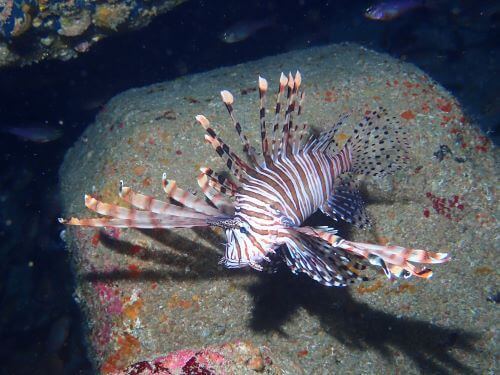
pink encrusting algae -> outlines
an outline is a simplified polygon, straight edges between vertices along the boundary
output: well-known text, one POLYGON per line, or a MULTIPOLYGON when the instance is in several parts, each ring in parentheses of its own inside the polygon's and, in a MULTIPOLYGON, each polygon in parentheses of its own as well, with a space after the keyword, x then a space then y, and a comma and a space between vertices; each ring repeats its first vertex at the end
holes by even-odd
MULTIPOLYGON (((165 202, 136 192, 120 182, 119 196, 135 208, 128 208, 103 202, 89 195, 85 195, 85 205, 105 218, 60 220, 64 224, 99 227, 124 228, 173 228, 220 227, 225 231, 227 242, 224 256, 220 262, 229 268, 250 267, 260 271, 272 263, 275 254, 282 258, 293 273, 303 273, 326 286, 344 286, 348 283, 367 280, 364 271, 367 265, 380 267, 389 278, 414 276, 429 278, 433 273, 422 264, 442 263, 450 259, 446 253, 436 253, 396 246, 387 246, 348 241, 338 236, 333 228, 302 226, 305 220, 318 210, 336 220, 343 220, 361 228, 368 227, 370 223, 353 174, 382 177, 401 169, 408 159, 406 135, 396 116, 390 116, 385 108, 366 109, 364 119, 355 127, 353 135, 339 146, 337 136, 350 114, 341 115, 335 125, 318 136, 309 135, 308 125, 301 121, 304 93, 301 89, 302 76, 298 71, 295 76, 280 74, 274 118, 267 122, 266 115, 267 80, 259 76, 258 83, 261 144, 259 152, 251 145, 234 113, 233 96, 229 91, 221 90, 221 97, 243 146, 247 161, 235 154, 227 144, 218 136, 206 116, 198 115, 196 119, 206 132, 205 139, 223 160, 234 179, 217 174, 211 168, 202 168, 197 180, 208 202, 178 187, 176 181, 163 177, 163 187, 169 201, 165 202)), ((138 175, 145 173, 145 166, 136 166, 142 170, 138 175)), ((402 117, 409 120, 414 118, 414 114, 402 117)), ((325 96, 331 98, 333 94, 329 93, 325 96)))
POLYGON ((116 371, 112 374, 142 375, 159 373, 160 374, 199 375, 227 375, 238 373, 262 372, 266 369, 273 373, 282 373, 274 364, 270 356, 271 354, 267 348, 259 348, 247 341, 235 341, 212 347, 197 350, 193 349, 181 349, 149 361, 141 361, 133 364, 122 371, 116 371))

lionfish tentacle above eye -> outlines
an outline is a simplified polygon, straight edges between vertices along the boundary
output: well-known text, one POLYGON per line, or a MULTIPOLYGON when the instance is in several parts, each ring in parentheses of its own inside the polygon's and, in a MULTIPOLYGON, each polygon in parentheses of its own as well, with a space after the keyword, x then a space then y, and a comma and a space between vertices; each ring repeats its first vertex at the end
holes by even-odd
POLYGON ((222 194, 210 185, 208 175, 202 172, 198 175, 197 180, 199 186, 206 197, 218 210, 227 213, 234 214, 234 206, 231 201, 228 200, 225 195, 222 194))
POLYGON ((237 191, 238 186, 225 176, 216 173, 210 168, 203 167, 199 170, 207 176, 209 186, 228 197, 234 197, 237 191))

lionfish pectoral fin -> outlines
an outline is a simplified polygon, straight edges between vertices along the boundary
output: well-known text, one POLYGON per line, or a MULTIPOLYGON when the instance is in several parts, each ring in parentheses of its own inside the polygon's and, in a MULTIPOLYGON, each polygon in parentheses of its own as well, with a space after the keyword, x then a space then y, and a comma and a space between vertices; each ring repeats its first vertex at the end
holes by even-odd
POLYGON ((320 208, 322 212, 336 220, 341 219, 352 224, 361 229, 369 227, 371 224, 370 219, 365 209, 364 203, 357 186, 356 182, 347 176, 342 178, 338 178, 335 183, 334 189, 327 201, 320 208))
POLYGON ((167 180, 164 173, 163 180, 163 186, 168 197, 181 205, 176 205, 158 200, 150 196, 138 193, 127 187, 120 180, 119 189, 119 196, 135 208, 129 208, 103 202, 89 195, 85 195, 85 207, 105 217, 85 218, 81 219, 73 217, 68 220, 58 218, 60 223, 68 225, 98 227, 137 228, 147 229, 160 228, 179 228, 208 227, 210 218, 222 214, 219 210, 209 205, 202 200, 187 192, 177 187, 175 181, 167 180))
POLYGON ((290 229, 291 236, 286 239, 286 249, 283 254, 286 263, 293 273, 297 273, 301 272, 307 274, 308 276, 326 286, 344 286, 350 283, 367 280, 367 278, 360 275, 360 271, 365 269, 361 258, 357 255, 333 246, 322 239, 302 232, 302 231, 290 229))
POLYGON ((446 253, 438 253, 417 249, 406 248, 399 246, 388 246, 348 241, 341 238, 320 228, 300 227, 298 231, 320 238, 332 245, 347 252, 368 260, 373 265, 380 266, 388 276, 402 277, 407 278, 413 276, 424 278, 430 278, 432 275, 432 271, 424 266, 424 264, 434 264, 443 263, 448 261, 452 258, 446 253))
POLYGON ((383 259, 382 259, 378 256, 371 254, 368 257, 368 262, 369 260, 370 264, 381 267, 385 274, 390 280, 392 276, 392 273, 387 266, 383 259))

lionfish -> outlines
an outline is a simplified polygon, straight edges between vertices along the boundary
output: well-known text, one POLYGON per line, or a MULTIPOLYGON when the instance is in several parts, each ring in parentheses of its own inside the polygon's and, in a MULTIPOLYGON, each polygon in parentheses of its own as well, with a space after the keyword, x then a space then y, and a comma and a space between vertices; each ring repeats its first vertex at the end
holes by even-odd
POLYGON ((196 121, 206 130, 205 138, 223 160, 234 179, 218 174, 209 168, 202 168, 197 181, 206 199, 179 188, 174 180, 170 180, 163 174, 162 182, 168 201, 162 201, 134 191, 120 181, 119 196, 135 208, 127 208, 102 202, 85 194, 85 205, 89 209, 107 217, 61 220, 64 224, 97 227, 159 228, 221 227, 227 238, 225 253, 220 263, 229 268, 249 267, 261 271, 277 259, 284 262, 295 274, 304 273, 325 286, 340 286, 368 279, 363 271, 370 265, 380 267, 388 278, 416 276, 429 279, 433 272, 421 264, 442 263, 450 259, 448 254, 429 252, 422 250, 349 241, 340 237, 335 229, 325 226, 303 226, 304 221, 318 210, 336 220, 340 219, 362 228, 371 225, 354 178, 354 174, 379 177, 385 176, 401 168, 408 157, 406 137, 397 120, 381 108, 367 114, 355 128, 352 136, 340 148, 334 138, 349 115, 340 116, 339 121, 328 130, 318 135, 310 135, 307 123, 298 124, 303 108, 304 92, 300 90, 301 76, 298 71, 294 76, 281 74, 273 118, 268 128, 266 121, 266 98, 268 83, 262 76, 258 79, 261 152, 252 147, 233 111, 233 96, 228 90, 221 91, 222 99, 242 143, 246 158, 242 159, 219 137, 204 115, 196 115, 196 121))

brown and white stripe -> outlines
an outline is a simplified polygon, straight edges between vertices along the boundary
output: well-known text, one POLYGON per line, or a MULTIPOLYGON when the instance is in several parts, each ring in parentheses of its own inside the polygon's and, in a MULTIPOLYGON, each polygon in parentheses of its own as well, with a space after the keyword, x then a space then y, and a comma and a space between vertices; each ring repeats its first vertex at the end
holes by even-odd
POLYGON ((361 273, 367 263, 381 268, 388 276, 407 277, 413 275, 426 278, 431 277, 432 271, 418 264, 441 263, 450 259, 446 253, 435 253, 395 246, 384 246, 345 241, 330 228, 314 228, 301 226, 306 219, 319 209, 335 219, 342 219, 362 227, 368 220, 355 182, 339 177, 347 172, 351 172, 379 177, 394 172, 402 166, 407 158, 406 139, 396 119, 388 117, 384 108, 371 112, 356 126, 352 137, 340 148, 334 137, 350 115, 342 115, 332 128, 316 137, 307 135, 308 126, 301 119, 304 94, 300 89, 302 78, 298 71, 294 76, 280 74, 273 119, 269 130, 266 123, 266 98, 269 84, 263 77, 258 78, 261 159, 256 153, 234 113, 234 97, 228 90, 222 90, 221 97, 243 146, 247 161, 239 157, 216 133, 205 116, 199 115, 195 118, 207 132, 205 138, 223 160, 235 180, 216 174, 211 168, 202 168, 197 181, 204 195, 204 199, 179 188, 174 180, 169 180, 163 175, 162 182, 167 198, 166 202, 133 191, 120 182, 119 196, 135 208, 127 208, 105 203, 85 195, 85 205, 91 210, 103 216, 98 218, 59 220, 63 223, 72 225, 147 228, 186 228, 200 226, 218 226, 225 229, 227 240, 224 258, 220 262, 230 268, 249 266, 262 271, 264 262, 270 262, 270 255, 279 252, 287 265, 295 273, 302 272, 324 285, 342 286, 365 278, 361 273))

